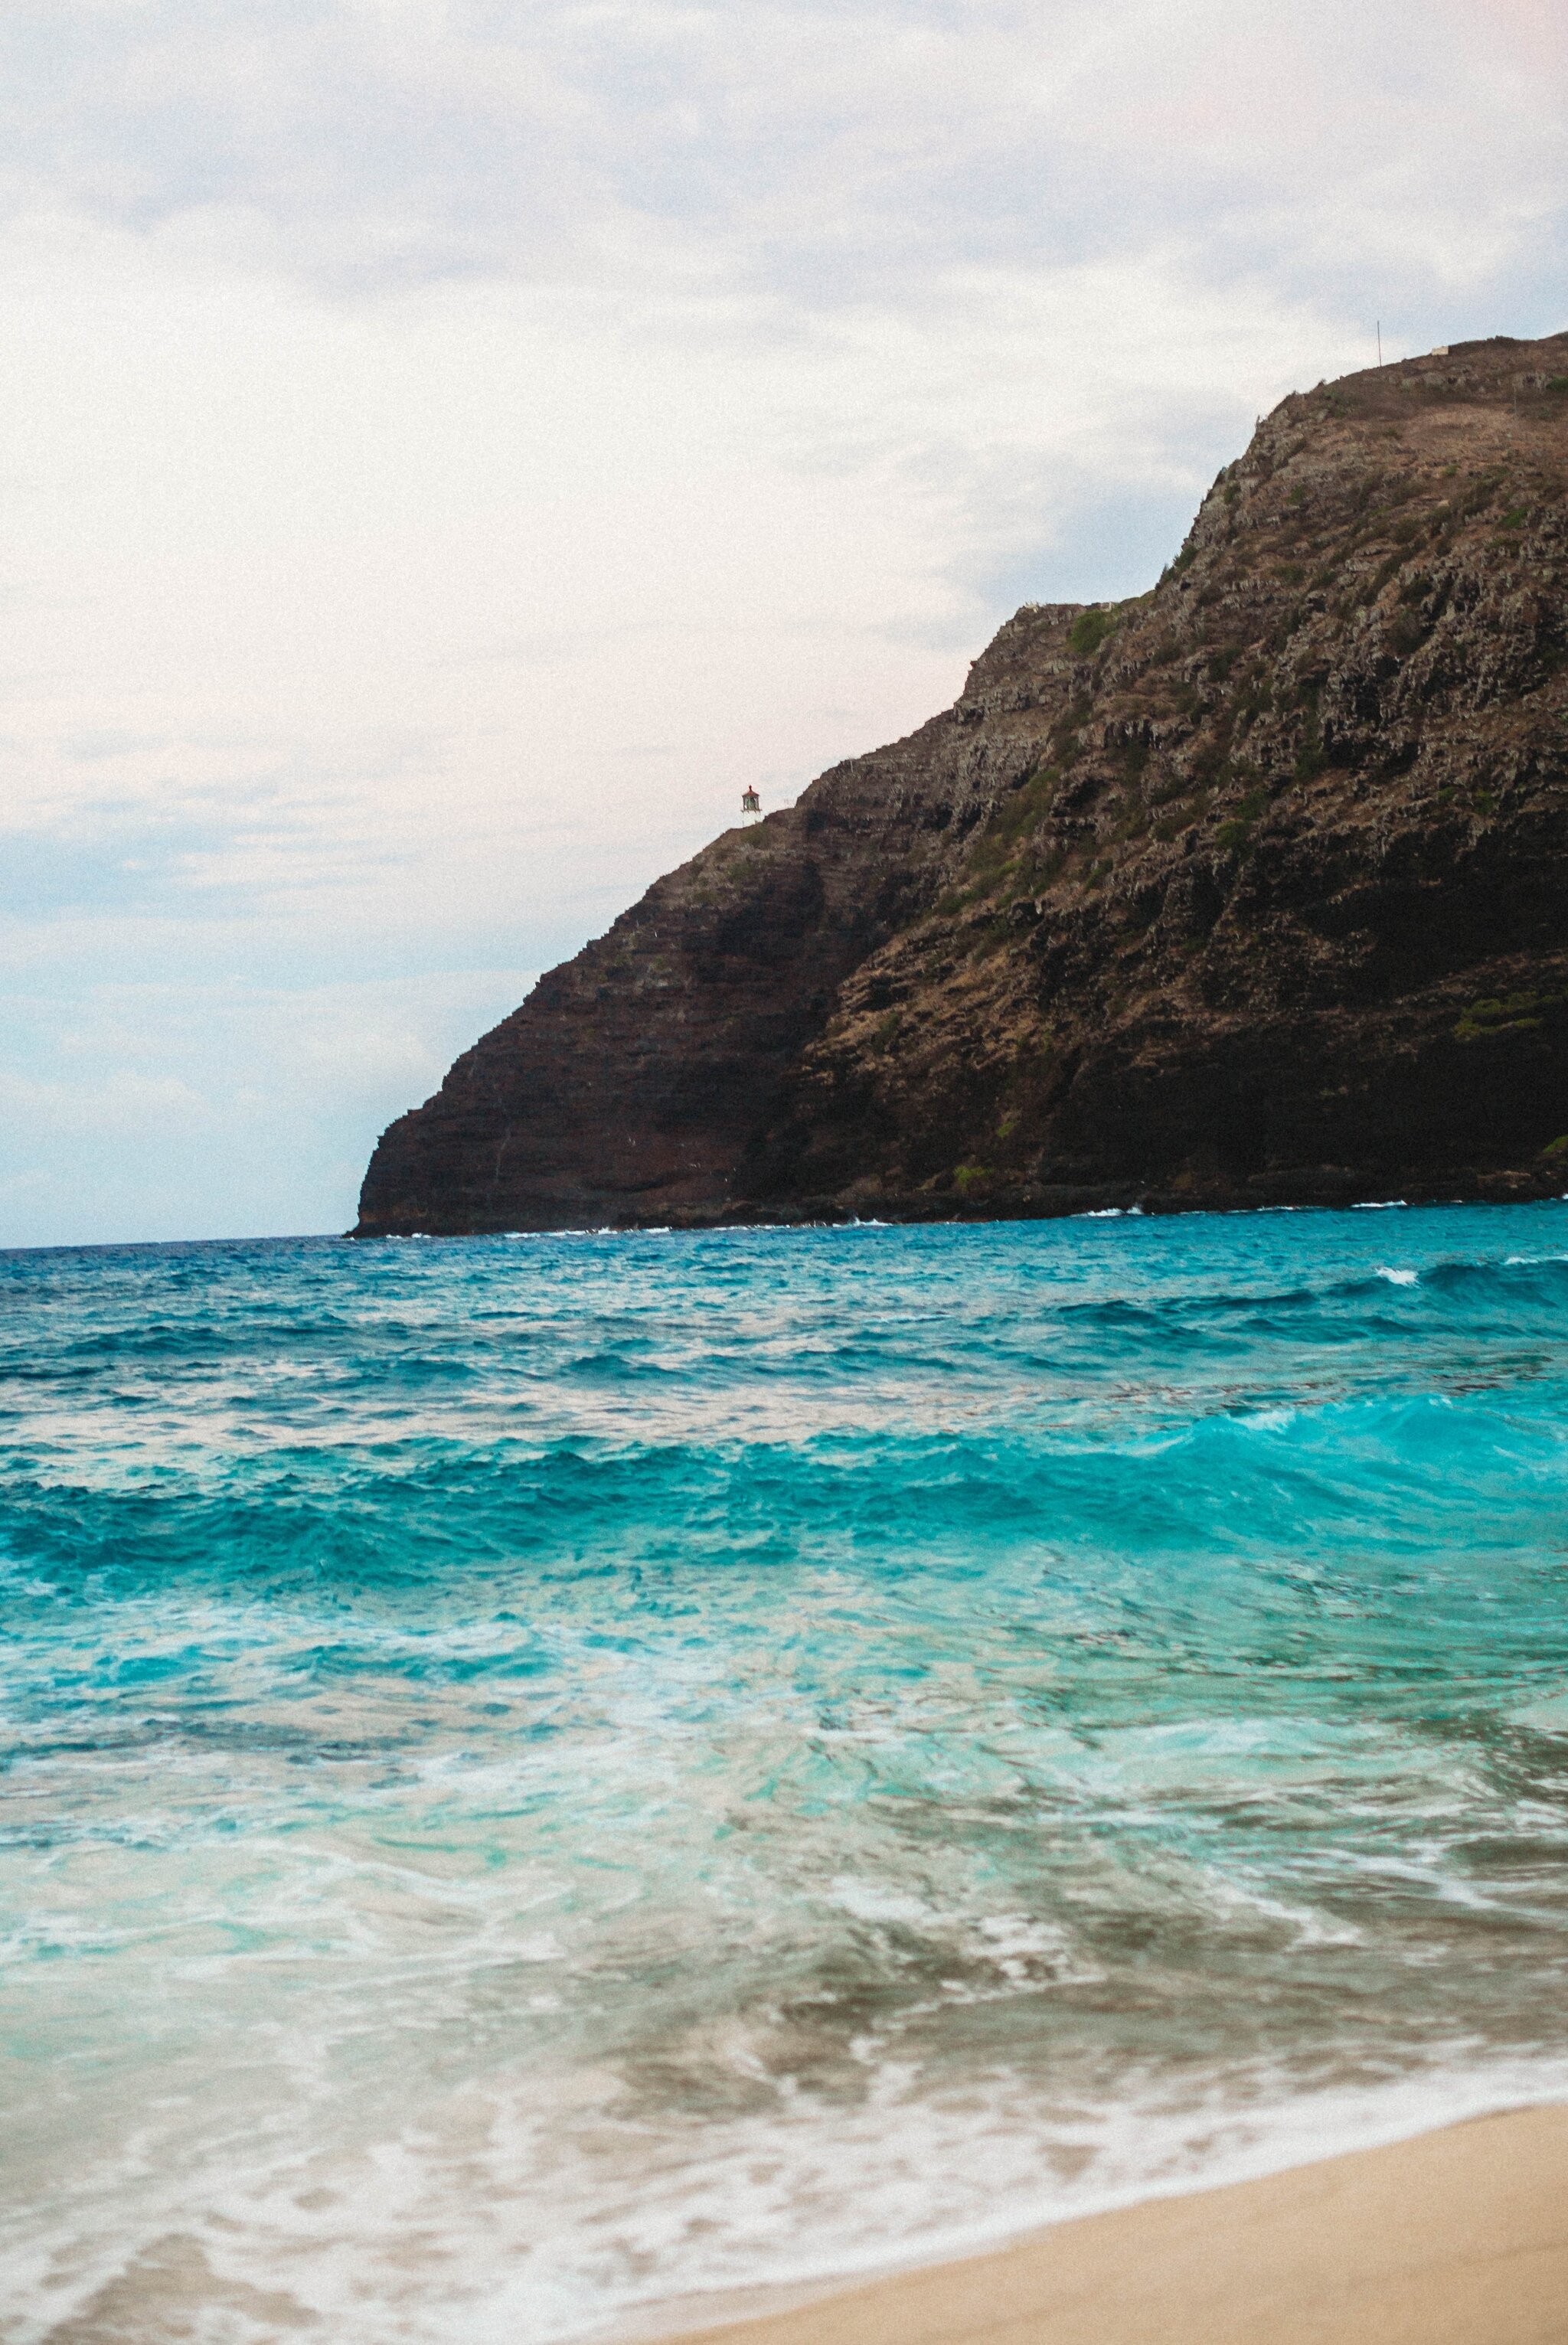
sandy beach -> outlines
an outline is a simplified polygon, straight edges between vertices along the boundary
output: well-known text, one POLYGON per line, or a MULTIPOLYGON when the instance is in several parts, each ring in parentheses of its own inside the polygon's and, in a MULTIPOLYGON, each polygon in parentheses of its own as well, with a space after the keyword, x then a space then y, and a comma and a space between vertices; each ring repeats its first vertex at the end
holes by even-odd
POLYGON ((1568 2339, 1568 2106, 1492 2115, 1389 2147, 1341 2156, 1274 2176, 1063 2224, 999 2252, 881 2279, 784 2310, 687 2332, 708 2345, 1560 2345, 1568 2339))

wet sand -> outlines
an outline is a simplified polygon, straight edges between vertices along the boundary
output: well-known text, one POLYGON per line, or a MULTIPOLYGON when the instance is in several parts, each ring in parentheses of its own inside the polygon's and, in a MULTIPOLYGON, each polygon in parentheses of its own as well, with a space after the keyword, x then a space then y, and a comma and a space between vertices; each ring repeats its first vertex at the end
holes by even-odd
POLYGON ((1390 2147, 1341 2156, 1268 2178, 1059 2225, 998 2252, 880 2279, 778 2311, 689 2332, 705 2345, 1568 2345, 1568 2107, 1549 2106, 1479 2118, 1390 2147))

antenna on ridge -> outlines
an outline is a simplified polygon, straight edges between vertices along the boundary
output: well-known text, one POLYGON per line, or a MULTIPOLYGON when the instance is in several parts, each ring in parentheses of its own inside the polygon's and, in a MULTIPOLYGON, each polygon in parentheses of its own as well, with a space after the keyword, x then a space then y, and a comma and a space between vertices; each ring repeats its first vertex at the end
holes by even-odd
POLYGON ((1377 367, 1381 368, 1382 362, 1380 335, 1380 320, 1376 323, 1377 345, 1377 367))

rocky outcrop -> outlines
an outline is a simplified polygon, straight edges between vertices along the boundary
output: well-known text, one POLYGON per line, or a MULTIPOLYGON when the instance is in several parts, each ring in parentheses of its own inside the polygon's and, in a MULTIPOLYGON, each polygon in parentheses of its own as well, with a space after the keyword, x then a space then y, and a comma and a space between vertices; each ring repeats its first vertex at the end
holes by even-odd
POLYGON ((361 1233, 823 1217, 1033 1214, 1142 1201, 1147 1206, 1554 1193, 1568 1183, 1568 340, 1465 345, 1287 399, 1214 485, 1178 557, 1153 592, 1116 606, 1025 606, 976 663, 956 706, 901 743, 831 769, 789 810, 721 838, 666 879, 455 1064, 438 1094, 384 1134, 364 1181, 361 1233))

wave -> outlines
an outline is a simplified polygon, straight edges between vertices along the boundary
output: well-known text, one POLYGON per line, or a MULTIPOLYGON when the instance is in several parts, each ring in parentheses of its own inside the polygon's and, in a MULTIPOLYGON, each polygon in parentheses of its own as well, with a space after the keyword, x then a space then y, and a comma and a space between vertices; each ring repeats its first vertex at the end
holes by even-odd
POLYGON ((0 2278, 19 2345, 80 2325, 311 2322, 347 2345, 587 2335, 654 2299, 964 2246, 1044 2220, 1567 2088, 1567 1384, 1560 1208, 1372 1218, 1325 1213, 914 1231, 706 1233, 56 1257, 0 1271, 0 1568, 8 1635, 0 1751, 5 2204, 0 2278))

